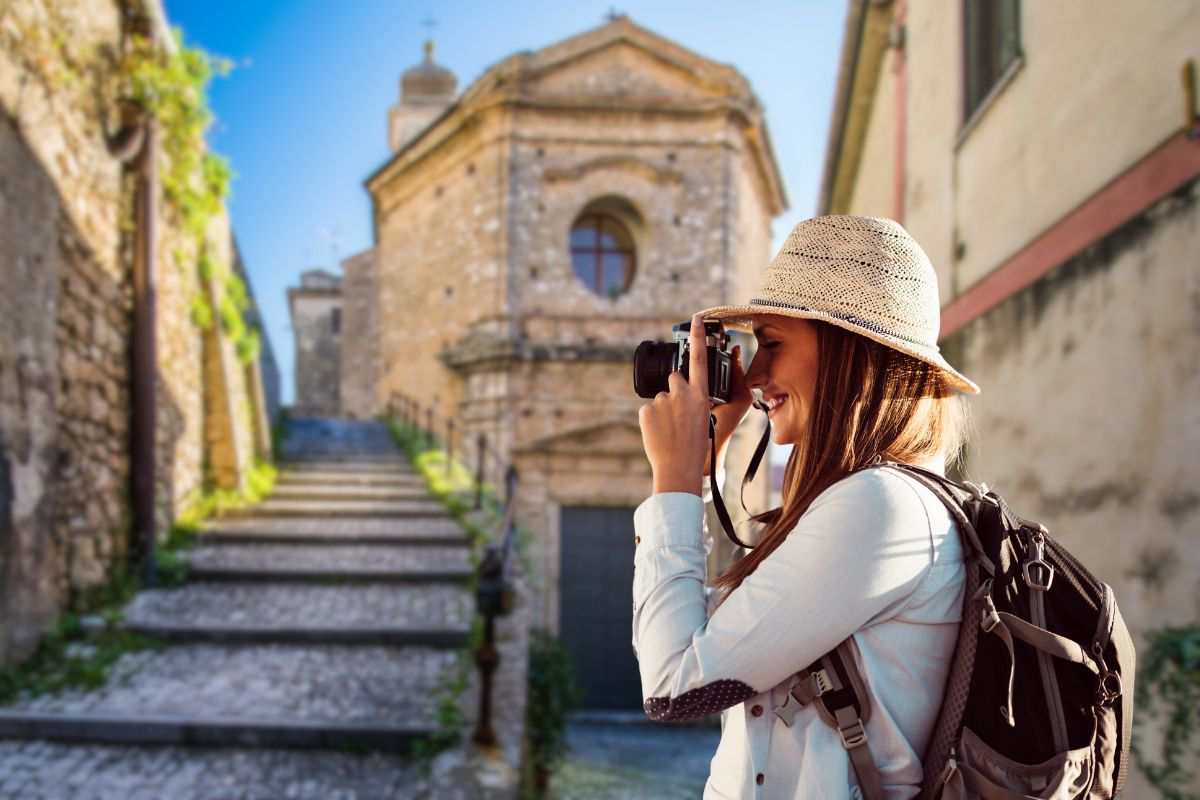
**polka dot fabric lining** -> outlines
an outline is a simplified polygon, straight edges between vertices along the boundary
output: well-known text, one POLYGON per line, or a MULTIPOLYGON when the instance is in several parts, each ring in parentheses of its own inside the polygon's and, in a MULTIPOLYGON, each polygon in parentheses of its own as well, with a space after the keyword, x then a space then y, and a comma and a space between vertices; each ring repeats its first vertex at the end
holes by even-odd
POLYGON ((721 711, 749 699, 759 693, 741 681, 730 679, 722 679, 688 691, 677 697, 651 697, 644 702, 644 711, 650 719, 656 721, 686 720, 698 718, 721 711))
POLYGON ((748 305, 714 307, 701 312, 706 318, 722 320, 730 327, 749 329, 754 315, 767 313, 826 321, 904 352, 941 369, 955 390, 972 394, 980 392, 977 386, 947 363, 939 352, 940 302, 936 273, 925 252, 899 223, 885 218, 833 215, 799 222, 765 271, 761 290, 748 305))

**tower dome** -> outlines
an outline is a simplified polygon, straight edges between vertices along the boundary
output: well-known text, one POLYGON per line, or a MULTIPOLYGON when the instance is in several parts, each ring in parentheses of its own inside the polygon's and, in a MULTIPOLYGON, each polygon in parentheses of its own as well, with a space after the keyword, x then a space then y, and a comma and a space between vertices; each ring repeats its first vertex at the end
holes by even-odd
POLYGON ((457 86, 457 79, 450 70, 435 63, 433 59, 434 45, 431 40, 426 40, 424 47, 424 62, 405 71, 401 79, 401 103, 433 103, 444 104, 453 99, 457 86))

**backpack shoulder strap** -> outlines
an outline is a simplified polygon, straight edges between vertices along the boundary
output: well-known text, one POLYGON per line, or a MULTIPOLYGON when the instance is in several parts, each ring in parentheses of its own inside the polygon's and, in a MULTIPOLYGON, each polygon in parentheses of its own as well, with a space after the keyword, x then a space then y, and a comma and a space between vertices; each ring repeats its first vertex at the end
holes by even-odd
POLYGON ((850 759, 864 800, 884 800, 881 774, 870 753, 865 725, 871 714, 871 703, 866 683, 857 666, 856 649, 853 638, 849 637, 811 666, 800 673, 801 680, 793 685, 791 696, 804 705, 815 701, 815 708, 824 723, 837 730, 850 759))
POLYGON ((981 568, 990 576, 995 576, 995 565, 984 549, 975 527, 963 510, 962 503, 949 486, 984 497, 975 487, 965 489, 949 479, 934 472, 912 465, 895 462, 884 462, 878 467, 890 467, 910 476, 930 489, 933 493, 945 506, 957 523, 962 538, 969 551, 977 560, 981 568))

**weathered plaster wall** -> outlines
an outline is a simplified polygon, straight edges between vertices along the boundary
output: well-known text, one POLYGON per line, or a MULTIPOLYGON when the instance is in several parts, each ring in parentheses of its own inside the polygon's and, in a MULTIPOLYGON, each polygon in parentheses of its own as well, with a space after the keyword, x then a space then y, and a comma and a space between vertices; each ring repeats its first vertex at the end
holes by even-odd
POLYGON ((1179 265, 1194 262, 1200 245, 1200 185, 1193 183, 1187 192, 1160 202, 1143 216, 964 329, 964 369, 985 391, 974 401, 980 430, 970 454, 969 472, 996 487, 1021 515, 1041 521, 1115 590, 1126 621, 1135 632, 1200 619, 1200 498, 1194 478, 1200 473, 1200 414, 1195 399, 1200 393, 1200 272, 1179 265))
POLYGON ((929 252, 935 262, 954 253, 944 234, 949 211, 963 247, 957 278, 960 289, 969 286, 1176 131, 1182 123, 1184 106, 1179 74, 1185 60, 1200 57, 1200 6, 1177 0, 1152 5, 1153 12, 1138 4, 1106 3, 1102 7, 1074 0, 1062 3, 1021 3, 1020 33, 1025 62, 959 143, 961 122, 961 70, 946 67, 961 64, 961 3, 946 9, 927 3, 911 3, 908 10, 910 174, 908 219, 915 234, 939 231, 937 252, 929 252), (929 170, 927 159, 940 160, 940 165, 929 170), (930 193, 929 199, 912 195, 930 193))
POLYGON ((895 180, 896 126, 896 97, 894 77, 894 51, 890 50, 885 53, 880 68, 863 144, 863 150, 850 202, 859 214, 892 218, 896 216, 893 190, 895 180))

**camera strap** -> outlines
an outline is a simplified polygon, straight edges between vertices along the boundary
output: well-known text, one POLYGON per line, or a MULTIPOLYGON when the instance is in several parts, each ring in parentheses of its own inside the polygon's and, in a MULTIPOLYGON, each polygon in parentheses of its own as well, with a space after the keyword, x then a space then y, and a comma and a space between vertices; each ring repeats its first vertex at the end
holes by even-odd
MULTIPOLYGON (((716 448, 715 444, 716 422, 715 415, 710 414, 709 424, 710 450, 710 486, 715 510, 728 538, 737 546, 752 550, 754 546, 742 542, 734 532, 734 526, 721 496, 716 477, 716 448)), ((770 424, 769 419, 743 478, 740 490, 740 500, 743 510, 749 513, 745 506, 744 493, 746 485, 754 478, 766 452, 770 437, 770 424)))

